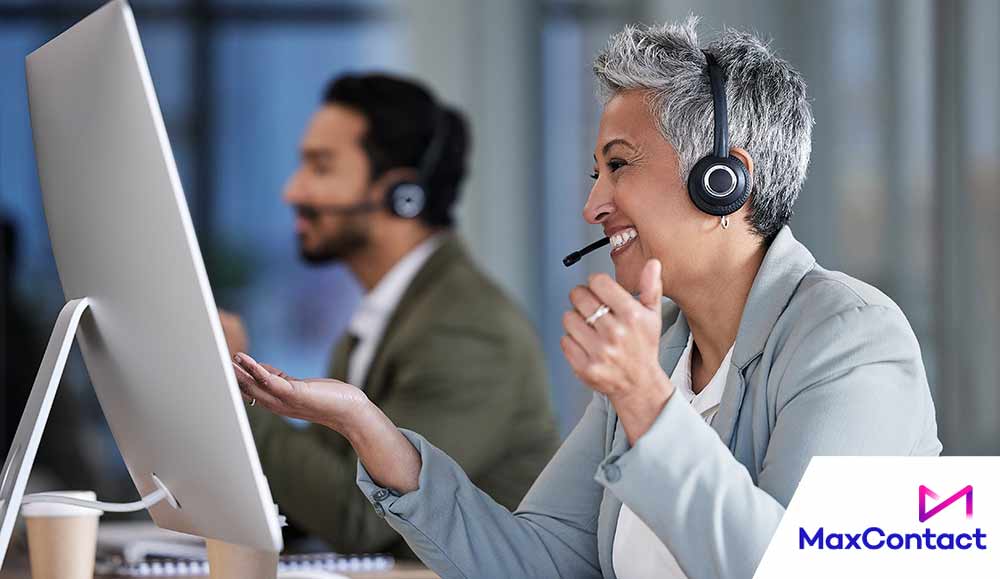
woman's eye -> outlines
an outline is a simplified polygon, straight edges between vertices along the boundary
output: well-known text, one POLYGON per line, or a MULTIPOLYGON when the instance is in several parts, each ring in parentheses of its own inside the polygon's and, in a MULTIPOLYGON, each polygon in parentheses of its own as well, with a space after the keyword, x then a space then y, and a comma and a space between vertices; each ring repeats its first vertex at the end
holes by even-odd
MULTIPOLYGON (((612 173, 629 163, 621 159, 612 159, 607 162, 607 165, 612 173)), ((599 173, 596 169, 590 174, 590 178, 594 180, 598 179, 599 173)))

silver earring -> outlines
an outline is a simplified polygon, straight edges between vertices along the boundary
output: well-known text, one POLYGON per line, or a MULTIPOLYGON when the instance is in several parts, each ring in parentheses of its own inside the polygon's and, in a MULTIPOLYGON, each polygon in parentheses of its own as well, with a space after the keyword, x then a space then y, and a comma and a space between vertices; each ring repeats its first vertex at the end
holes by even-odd
POLYGON ((723 229, 728 229, 729 225, 729 215, 724 215, 726 216, 722 216, 720 220, 720 224, 723 229))

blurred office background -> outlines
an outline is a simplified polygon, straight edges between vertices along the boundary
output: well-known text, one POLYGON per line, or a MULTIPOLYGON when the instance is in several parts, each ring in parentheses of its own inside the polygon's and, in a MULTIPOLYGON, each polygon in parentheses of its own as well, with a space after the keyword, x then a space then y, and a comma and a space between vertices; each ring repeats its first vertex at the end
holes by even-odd
MULTIPOLYGON (((298 140, 327 80, 343 71, 381 69, 417 76, 470 115, 474 133, 473 169, 461 205, 461 229, 480 262, 518 299, 538 327, 550 360, 553 399, 565 434, 579 417, 591 393, 574 379, 559 351, 560 321, 570 288, 610 262, 598 254, 567 271, 559 258, 601 233, 581 220, 599 111, 589 63, 611 33, 628 23, 683 19, 690 11, 701 15, 703 40, 723 25, 754 29, 803 72, 810 86, 816 120, 811 171, 791 225, 824 266, 842 270, 877 285, 902 305, 920 340, 937 407, 941 436, 948 454, 1000 454, 1000 257, 1000 174, 1000 65, 1000 4, 992 0, 757 0, 505 1, 405 0, 133 0, 140 32, 218 303, 245 316, 255 354, 301 376, 323 373, 331 345, 346 323, 360 292, 342 268, 309 269, 298 260, 290 213, 279 201, 283 183, 296 164, 298 140)), ((34 162, 24 79, 24 56, 99 4, 97 0, 0 0, 0 213, 17 227, 16 268, 3 292, 3 432, 13 432, 47 335, 63 300, 48 241, 34 162)), ((79 360, 59 395, 66 412, 59 424, 78 429, 79 452, 69 454, 54 433, 42 443, 51 463, 66 465, 73 458, 105 485, 107 466, 121 465, 79 360)), ((4 236, 5 271, 14 245, 4 236)))

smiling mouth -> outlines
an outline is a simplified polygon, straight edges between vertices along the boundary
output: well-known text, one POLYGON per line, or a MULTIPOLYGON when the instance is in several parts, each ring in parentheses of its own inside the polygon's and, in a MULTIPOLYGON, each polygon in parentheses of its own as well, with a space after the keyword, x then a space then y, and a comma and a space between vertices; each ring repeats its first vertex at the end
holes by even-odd
POLYGON ((638 237, 636 229, 631 227, 616 231, 613 235, 609 235, 611 248, 610 254, 615 255, 623 251, 633 244, 638 237))

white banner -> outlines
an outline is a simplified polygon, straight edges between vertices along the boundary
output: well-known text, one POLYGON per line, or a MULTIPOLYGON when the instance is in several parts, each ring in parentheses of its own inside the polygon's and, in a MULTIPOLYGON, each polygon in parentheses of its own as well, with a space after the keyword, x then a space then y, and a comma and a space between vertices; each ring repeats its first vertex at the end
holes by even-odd
POLYGON ((816 457, 811 461, 757 571, 755 579, 819 578, 856 579, 875 577, 939 578, 944 577, 1000 577, 1000 457, 816 457))

